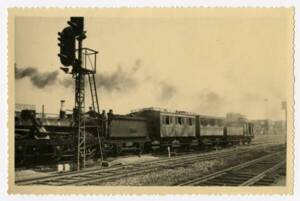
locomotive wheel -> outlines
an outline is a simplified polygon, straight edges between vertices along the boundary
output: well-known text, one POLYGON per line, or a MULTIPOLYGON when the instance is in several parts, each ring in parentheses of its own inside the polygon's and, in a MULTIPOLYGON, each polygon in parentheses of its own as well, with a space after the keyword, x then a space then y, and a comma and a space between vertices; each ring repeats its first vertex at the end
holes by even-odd
POLYGON ((135 151, 138 156, 139 156, 143 153, 144 149, 144 146, 140 144, 137 144, 136 146, 136 150, 135 151))
POLYGON ((121 149, 118 145, 114 145, 113 152, 114 155, 117 156, 121 153, 121 149))
POLYGON ((152 150, 151 143, 147 143, 147 142, 143 145, 144 149, 143 151, 148 153, 149 152, 153 151, 152 150))

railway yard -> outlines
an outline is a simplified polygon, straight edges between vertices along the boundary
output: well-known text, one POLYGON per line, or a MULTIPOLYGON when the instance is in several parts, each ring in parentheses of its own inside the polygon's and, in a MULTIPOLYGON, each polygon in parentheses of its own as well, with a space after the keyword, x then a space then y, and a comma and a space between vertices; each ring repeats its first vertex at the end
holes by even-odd
POLYGON ((85 185, 116 186, 120 185, 125 186, 189 186, 238 186, 262 185, 260 186, 275 185, 281 181, 280 185, 284 185, 285 173, 285 148, 283 136, 263 136, 253 141, 252 145, 230 147, 217 150, 212 150, 205 152, 183 153, 169 158, 165 155, 154 155, 146 154, 139 157, 135 156, 127 156, 112 158, 109 167, 100 166, 95 163, 86 169, 79 172, 57 173, 55 167, 39 166, 34 168, 30 171, 31 175, 25 172, 29 170, 20 169, 16 171, 16 185, 50 185, 54 186, 73 185, 80 186, 85 185))
MULTIPOLYGON (((37 185, 58 186, 189 186, 256 186, 285 185, 286 165, 286 145, 287 127, 286 120, 255 119, 249 119, 241 113, 227 113, 222 116, 204 115, 199 111, 195 113, 186 111, 149 107, 132 110, 126 114, 114 113, 113 109, 109 109, 107 113, 99 104, 96 83, 96 69, 97 51, 82 47, 86 34, 83 17, 71 17, 67 27, 58 33, 60 52, 59 57, 62 65, 61 69, 67 74, 71 75, 75 82, 75 104, 73 110, 64 110, 64 104, 65 100, 61 100, 59 115, 53 116, 44 112, 44 104, 41 113, 37 112, 35 106, 19 104, 15 111, 14 150, 15 164, 15 184, 19 186, 37 185), (85 111, 85 78, 90 89, 91 103, 90 111, 85 111), (90 60, 90 66, 85 62, 90 60)), ((281 107, 286 111, 286 103, 281 107)))

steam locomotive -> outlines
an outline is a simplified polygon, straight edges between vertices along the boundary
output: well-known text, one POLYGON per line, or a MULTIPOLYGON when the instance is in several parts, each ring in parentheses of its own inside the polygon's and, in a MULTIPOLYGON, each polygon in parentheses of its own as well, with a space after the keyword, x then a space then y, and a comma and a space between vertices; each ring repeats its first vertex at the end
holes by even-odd
MULTIPOLYGON (((145 152, 160 151, 168 149, 182 149, 193 150, 211 146, 219 146, 231 144, 245 144, 250 143, 253 137, 253 124, 239 114, 229 114, 225 117, 217 117, 200 115, 181 111, 169 111, 164 109, 152 108, 145 108, 143 109, 134 111, 126 115, 119 115, 113 114, 112 110, 107 114, 99 114, 93 111, 87 112, 84 116, 85 120, 86 140, 86 150, 87 158, 96 158, 101 156, 114 155, 118 155, 125 152, 134 152, 138 154, 145 152)), ((57 117, 46 117, 35 112, 35 110, 23 110, 15 113, 15 154, 16 164, 21 164, 28 160, 39 160, 49 158, 57 161, 70 158, 74 156, 76 145, 75 128, 72 116, 62 113, 57 117)))

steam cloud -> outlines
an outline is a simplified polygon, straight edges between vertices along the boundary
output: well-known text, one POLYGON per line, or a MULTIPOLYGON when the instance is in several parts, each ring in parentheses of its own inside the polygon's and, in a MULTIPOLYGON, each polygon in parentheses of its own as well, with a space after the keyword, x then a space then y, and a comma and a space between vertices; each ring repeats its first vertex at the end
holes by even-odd
MULTIPOLYGON (((96 84, 97 88, 101 88, 109 93, 116 91, 117 92, 125 92, 134 88, 138 85, 138 80, 136 75, 139 71, 141 67, 141 60, 138 58, 128 72, 124 71, 124 70, 120 64, 114 72, 106 73, 96 74, 96 84)), ((18 79, 29 78, 32 84, 37 88, 41 89, 54 84, 59 84, 67 88, 74 87, 74 79, 67 75, 64 79, 58 79, 58 71, 49 72, 41 73, 37 68, 29 67, 23 68, 19 68, 15 67, 15 77, 18 81, 18 79)), ((174 86, 164 81, 157 81, 150 79, 150 83, 151 82, 159 87, 157 98, 162 101, 166 101, 172 98, 177 92, 177 88, 174 86)))
MULTIPOLYGON (((134 64, 131 68, 129 72, 124 71, 120 65, 117 70, 111 73, 106 73, 96 74, 96 87, 100 87, 109 92, 116 91, 122 92, 129 90, 133 88, 137 85, 137 79, 133 76, 138 72, 141 67, 141 60, 137 59, 134 64)), ((65 87, 70 87, 74 85, 74 80, 70 77, 60 80, 58 78, 58 71, 49 72, 41 73, 38 69, 31 67, 21 68, 15 67, 15 77, 17 80, 25 78, 29 78, 32 84, 36 87, 41 89, 48 86, 55 84, 57 82, 65 87)))
POLYGON ((61 79, 59 83, 65 87, 67 88, 73 86, 75 83, 74 79, 73 79, 69 77, 67 78, 66 78, 62 80, 61 79))
POLYGON ((59 71, 48 72, 42 73, 37 70, 37 69, 32 67, 20 68, 15 67, 15 78, 18 79, 22 79, 28 77, 33 85, 41 89, 47 86, 55 84, 57 80, 58 72, 59 71))
POLYGON ((129 72, 124 72, 121 66, 118 66, 117 70, 113 72, 108 74, 108 73, 97 74, 96 77, 96 83, 97 87, 101 87, 108 91, 108 92, 117 91, 121 92, 126 91, 135 87, 136 87, 137 83, 138 83, 137 79, 135 79, 134 75, 136 74, 141 67, 141 60, 139 59, 135 61, 135 63, 129 72))
POLYGON ((221 97, 221 96, 214 92, 209 92, 205 91, 201 93, 200 93, 198 97, 199 110, 205 113, 210 114, 215 114, 220 112, 220 110, 224 104, 224 98, 221 97))
POLYGON ((160 92, 159 96, 160 100, 161 100, 165 101, 170 99, 176 94, 177 90, 175 86, 169 84, 162 81, 162 82, 159 83, 160 88, 160 92))
MULTIPOLYGON (((109 73, 105 73, 97 74, 96 75, 95 79, 97 88, 101 88, 108 92, 118 91, 119 92, 124 92, 129 90, 137 86, 138 82, 134 75, 138 72, 141 67, 141 60, 137 59, 134 64, 131 68, 129 72, 125 72, 122 67, 122 66, 119 65, 117 69, 113 72, 109 73)), ((61 84, 66 87, 69 87, 74 85, 74 80, 70 78, 66 78, 66 79, 60 81, 60 85, 61 84)))

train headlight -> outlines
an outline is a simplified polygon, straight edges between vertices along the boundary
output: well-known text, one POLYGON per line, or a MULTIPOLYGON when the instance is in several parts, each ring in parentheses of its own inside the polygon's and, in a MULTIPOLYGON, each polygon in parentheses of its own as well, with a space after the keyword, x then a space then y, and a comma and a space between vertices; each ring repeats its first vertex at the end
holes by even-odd
POLYGON ((17 150, 22 150, 23 148, 20 144, 18 147, 17 145, 17 150))
POLYGON ((60 146, 56 146, 56 150, 59 151, 61 150, 61 147, 60 146))

